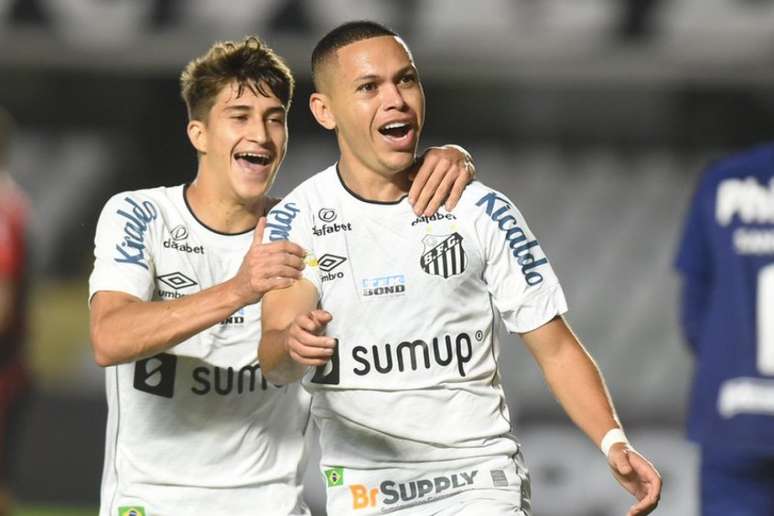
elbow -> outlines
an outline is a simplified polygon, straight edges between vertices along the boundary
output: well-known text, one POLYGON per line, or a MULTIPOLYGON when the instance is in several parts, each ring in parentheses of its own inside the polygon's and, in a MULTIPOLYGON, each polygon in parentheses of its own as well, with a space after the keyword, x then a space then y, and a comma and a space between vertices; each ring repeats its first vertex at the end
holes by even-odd
POLYGON ((93 355, 96 364, 101 367, 106 367, 114 365, 118 363, 111 355, 110 350, 110 338, 105 331, 95 326, 97 325, 92 325, 90 332, 90 337, 93 355))
POLYGON ((269 382, 277 386, 282 386, 291 383, 288 379, 284 377, 275 370, 266 370, 262 369, 265 378, 269 382))
POLYGON ((288 378, 288 375, 284 374, 280 363, 272 354, 270 348, 272 343, 267 343, 264 338, 258 350, 258 360, 261 373, 266 380, 275 385, 279 386, 289 384, 295 380, 288 378))

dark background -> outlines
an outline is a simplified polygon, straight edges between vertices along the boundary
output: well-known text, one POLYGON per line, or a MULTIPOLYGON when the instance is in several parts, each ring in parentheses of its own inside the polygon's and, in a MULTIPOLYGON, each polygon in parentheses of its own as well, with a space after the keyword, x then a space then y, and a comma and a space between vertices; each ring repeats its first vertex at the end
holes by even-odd
MULTIPOLYGON (((0 103, 18 120, 19 132, 13 148, 12 171, 34 200, 33 228, 34 278, 30 358, 38 380, 19 447, 19 495, 24 503, 71 504, 93 513, 98 501, 105 414, 102 371, 92 362, 88 344, 87 279, 92 263, 93 234, 99 210, 109 196, 121 190, 182 183, 195 177, 195 157, 184 133, 186 117, 177 82, 181 68, 215 41, 256 33, 287 59, 299 83, 290 119, 290 148, 273 193, 279 196, 335 159, 335 142, 311 118, 306 103, 311 89, 307 60, 317 39, 340 21, 373 18, 399 30, 413 50, 426 89, 428 117, 423 144, 458 143, 472 151, 481 180, 513 197, 540 239, 564 285, 570 306, 569 320, 603 369, 623 420, 636 445, 658 465, 667 480, 660 514, 689 515, 695 513, 695 451, 681 436, 690 363, 676 325, 676 280, 671 265, 686 203, 701 168, 717 157, 768 140, 774 132, 774 2, 766 0, 476 0, 336 0, 196 1, 150 0, 0 0, 0 103)), ((548 393, 534 364, 515 337, 506 337, 501 364, 517 432, 525 444, 538 514, 617 515, 630 501, 608 475, 603 457, 567 420, 548 393)), ((319 479, 310 471, 310 501, 319 506, 319 479)))

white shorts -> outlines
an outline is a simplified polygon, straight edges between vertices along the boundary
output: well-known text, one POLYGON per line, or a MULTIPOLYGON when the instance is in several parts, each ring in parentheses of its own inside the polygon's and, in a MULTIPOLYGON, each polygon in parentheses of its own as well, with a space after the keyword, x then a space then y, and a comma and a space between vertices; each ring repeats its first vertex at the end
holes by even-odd
POLYGON ((518 493, 499 490, 491 490, 483 489, 461 493, 447 500, 446 506, 438 511, 427 516, 531 516, 529 500, 518 496, 518 493))
MULTIPOLYGON (((511 457, 498 457, 450 463, 419 463, 399 469, 387 468, 377 468, 365 471, 338 468, 327 490, 327 514, 361 516, 392 514, 399 516, 455 516, 459 515, 524 516, 531 514, 529 476, 519 453, 511 457)), ((330 480, 331 470, 326 473, 323 465, 323 472, 330 480)))

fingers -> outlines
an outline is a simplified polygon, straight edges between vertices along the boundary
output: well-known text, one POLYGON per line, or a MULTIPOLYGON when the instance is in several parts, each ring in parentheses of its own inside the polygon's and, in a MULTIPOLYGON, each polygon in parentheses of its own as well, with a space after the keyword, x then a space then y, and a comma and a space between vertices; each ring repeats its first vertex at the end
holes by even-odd
POLYGON ((431 147, 425 152, 409 192, 409 202, 414 206, 414 211, 417 215, 432 216, 439 208, 446 199, 446 209, 450 210, 454 208, 459 200, 466 185, 472 181, 475 175, 475 168, 468 152, 458 146, 450 145, 442 147, 431 147))
MULTIPOLYGON (((409 178, 412 182, 408 195, 409 203, 413 206, 415 205, 419 197, 420 193, 424 188, 427 181, 428 180, 435 165, 436 159, 431 155, 427 157, 427 151, 415 164, 414 170, 409 174, 409 178)), ((422 211, 417 211, 415 207, 415 212, 418 216, 422 211)))
POLYGON ((295 361, 308 366, 317 366, 324 365, 334 353, 336 342, 332 337, 321 335, 326 325, 333 318, 330 314, 321 310, 314 311, 297 317, 288 332, 288 345, 290 357, 295 361))
POLYGON ((450 193, 451 189, 455 182, 455 178, 460 176, 453 172, 449 171, 445 173, 441 182, 433 195, 431 200, 425 209, 423 215, 426 216, 430 216, 436 213, 445 199, 447 199, 450 193))
POLYGON ((473 179, 473 173, 470 166, 466 166, 464 172, 457 177, 449 194, 444 208, 448 211, 452 211, 456 206, 462 195, 465 188, 473 179))
MULTIPOLYGON (((443 159, 438 161, 425 160, 422 168, 433 165, 432 171, 426 173, 430 176, 426 180, 419 193, 413 206, 414 212, 418 215, 423 215, 428 216, 434 213, 428 210, 429 204, 441 184, 451 165, 449 161, 443 159)), ((421 168, 416 179, 420 179, 425 173, 421 168)))
POLYGON ((332 314, 326 311, 322 310, 315 310, 311 312, 310 311, 310 315, 315 322, 321 327, 323 327, 329 323, 333 319, 332 314))
POLYGON ((284 253, 297 256, 303 259, 306 254, 305 250, 300 246, 290 241, 280 241, 263 244, 259 241, 254 242, 254 249, 258 249, 262 253, 284 253))
POLYGON ((266 224, 266 217, 260 217, 256 225, 256 226, 253 238, 253 244, 261 244, 263 240, 263 235, 265 230, 266 224))
POLYGON ((657 506, 660 500, 662 485, 661 477, 653 465, 635 450, 628 447, 622 455, 626 458, 626 467, 619 466, 617 469, 620 471, 628 469, 627 477, 629 486, 624 485, 639 500, 629 509, 628 516, 637 516, 650 514, 657 506))
POLYGON ((293 285, 296 281, 296 279, 291 277, 275 277, 270 279, 265 280, 261 290, 267 292, 273 290, 279 290, 287 288, 293 285))

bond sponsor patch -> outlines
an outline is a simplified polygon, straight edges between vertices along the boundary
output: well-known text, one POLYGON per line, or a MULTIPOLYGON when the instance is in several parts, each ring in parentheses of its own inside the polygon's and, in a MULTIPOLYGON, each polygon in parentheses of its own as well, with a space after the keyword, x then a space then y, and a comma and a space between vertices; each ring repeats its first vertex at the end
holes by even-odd
POLYGON ((420 264, 423 271, 429 274, 440 276, 447 280, 450 276, 460 275, 466 270, 467 260, 462 244, 463 238, 459 233, 455 232, 450 235, 426 235, 422 241, 424 246, 424 250, 420 260, 420 264))

